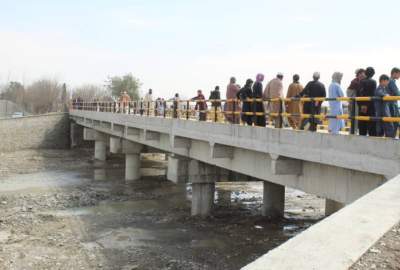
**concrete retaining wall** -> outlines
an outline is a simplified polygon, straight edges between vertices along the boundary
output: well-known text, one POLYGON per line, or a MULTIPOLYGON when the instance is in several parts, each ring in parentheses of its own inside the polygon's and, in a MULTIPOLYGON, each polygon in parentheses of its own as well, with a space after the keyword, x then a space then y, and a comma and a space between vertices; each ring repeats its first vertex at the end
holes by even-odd
POLYGON ((69 147, 69 118, 67 113, 53 113, 44 115, 32 116, 18 118, 4 119, 0 120, 0 152, 15 151, 17 150, 28 149, 49 148, 60 149, 69 147))

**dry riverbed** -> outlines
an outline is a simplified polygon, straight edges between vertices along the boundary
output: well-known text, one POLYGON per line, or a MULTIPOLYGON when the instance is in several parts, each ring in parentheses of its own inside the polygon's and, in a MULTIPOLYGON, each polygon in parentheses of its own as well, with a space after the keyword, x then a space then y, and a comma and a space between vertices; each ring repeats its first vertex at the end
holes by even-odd
POLYGON ((238 269, 310 226, 323 216, 323 200, 311 195, 292 190, 287 190, 285 219, 274 221, 259 216, 262 198, 262 183, 218 183, 214 216, 204 219, 190 217, 191 185, 175 185, 164 178, 166 163, 158 156, 150 155, 143 157, 142 180, 127 184, 123 179, 123 156, 113 156, 105 164, 93 162, 91 150, 79 150, 71 151, 57 150, 23 151, 0 154, 0 269, 176 269, 238 269))

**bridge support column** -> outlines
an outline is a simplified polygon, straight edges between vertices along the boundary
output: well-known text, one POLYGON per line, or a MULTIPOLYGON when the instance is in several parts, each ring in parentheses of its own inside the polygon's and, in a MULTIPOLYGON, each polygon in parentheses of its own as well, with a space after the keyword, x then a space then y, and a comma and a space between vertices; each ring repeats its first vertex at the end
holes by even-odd
POLYGON ((83 127, 73 122, 71 122, 70 125, 70 147, 71 149, 83 144, 83 127))
POLYGON ((263 184, 263 200, 262 215, 267 216, 272 218, 276 218, 283 217, 284 213, 285 193, 285 186, 264 181, 263 184))
POLYGON ((333 214, 341 209, 346 205, 344 204, 333 200, 327 199, 326 198, 325 205, 325 215, 328 216, 332 214, 333 214))
POLYGON ((125 179, 128 181, 132 181, 137 180, 141 178, 140 165, 141 163, 140 158, 140 154, 143 147, 143 145, 125 140, 123 140, 122 146, 122 150, 125 155, 125 179))
POLYGON ((96 131, 95 134, 94 138, 95 140, 95 151, 94 155, 96 160, 105 161, 106 159, 106 150, 108 137, 107 135, 96 131))
POLYGON ((216 166, 212 166, 195 160, 191 160, 189 164, 189 181, 192 182, 192 203, 191 212, 192 216, 199 215, 203 217, 209 215, 213 207, 214 202, 215 190, 215 184, 218 175, 216 166))
POLYGON ((167 178, 169 180, 177 184, 184 183, 188 182, 188 173, 189 161, 187 158, 181 157, 176 156, 178 155, 170 154, 168 157, 167 178))

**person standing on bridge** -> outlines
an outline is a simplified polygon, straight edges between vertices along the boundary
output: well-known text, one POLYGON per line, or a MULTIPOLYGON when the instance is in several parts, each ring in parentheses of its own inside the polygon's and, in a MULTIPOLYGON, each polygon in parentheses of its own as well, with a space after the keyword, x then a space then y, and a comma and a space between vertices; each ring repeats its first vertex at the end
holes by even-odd
MULTIPOLYGON (((400 69, 396 67, 391 70, 391 78, 388 87, 388 92, 390 96, 400 96, 400 92, 396 84, 396 79, 397 81, 400 77, 400 69)), ((390 111, 391 115, 391 117, 399 117, 400 115, 398 104, 398 101, 390 101, 389 104, 390 111)), ((394 133, 395 137, 397 135, 397 131, 399 127, 399 123, 398 122, 394 122, 393 124, 394 128, 394 133)))
MULTIPOLYGON (((355 71, 356 77, 351 81, 350 85, 347 90, 347 97, 351 98, 356 97, 360 95, 361 87, 361 82, 366 78, 365 71, 364 69, 360 68, 355 71)), ((357 107, 355 102, 350 101, 348 104, 348 114, 353 117, 357 116, 357 107)), ((358 128, 357 129, 358 123, 358 121, 352 119, 352 123, 354 123, 354 125, 351 129, 351 131, 355 133, 355 132, 358 128)))
MULTIPOLYGON (((374 100, 375 112, 375 117, 391 117, 390 103, 382 100, 374 100)), ((377 135, 380 136, 390 137, 395 138, 393 123, 389 122, 378 121, 376 126, 377 130, 377 135)), ((389 95, 389 91, 388 87, 390 80, 387 75, 381 75, 379 79, 379 85, 375 91, 374 96, 382 98, 389 95)))
MULTIPOLYGON (((358 96, 363 97, 373 97, 377 88, 377 84, 373 77, 375 75, 375 71, 373 67, 368 67, 365 72, 366 78, 361 81, 361 87, 360 92, 358 96)), ((376 123, 373 121, 359 121, 358 125, 359 131, 359 135, 366 136, 366 135, 373 136, 377 136, 377 132, 376 123)), ((372 100, 370 101, 362 101, 358 102, 359 112, 359 116, 364 116, 375 117, 375 108, 372 100)))
MULTIPOLYGON (((313 77, 313 81, 310 81, 299 95, 301 97, 307 97, 311 98, 326 97, 326 92, 324 84, 319 81, 320 77, 320 72, 314 72, 313 77)), ((321 109, 322 101, 313 101, 311 102, 304 102, 303 109, 303 113, 312 115, 310 119, 305 119, 302 123, 300 129, 304 129, 308 121, 310 125, 309 130, 313 132, 317 131, 318 120, 312 116, 321 114, 321 109)))
MULTIPOLYGON (((271 99, 282 98, 283 96, 283 86, 282 82, 283 78, 283 74, 282 73, 278 73, 276 77, 269 82, 266 87, 263 95, 264 99, 271 99)), ((281 101, 267 101, 267 110, 271 115, 271 113, 278 114, 282 112, 281 109, 281 101)), ((281 117, 277 116, 271 116, 270 114, 270 121, 273 121, 276 128, 281 126, 281 117)))
MULTIPOLYGON (((296 73, 293 77, 293 83, 290 84, 288 90, 287 94, 287 98, 293 98, 299 96, 299 95, 302 91, 304 87, 299 83, 300 77, 296 73)), ((293 100, 287 103, 286 104, 286 112, 291 114, 295 114, 297 115, 301 113, 300 102, 298 101, 293 101, 293 100)), ((288 121, 290 125, 293 129, 298 129, 300 126, 300 120, 301 120, 299 116, 289 116, 288 121)))
MULTIPOLYGON (((343 89, 342 91, 341 85, 341 81, 343 77, 343 73, 337 72, 335 72, 332 76, 332 82, 330 86, 329 87, 329 98, 336 99, 344 96, 343 89)), ((345 127, 345 124, 343 119, 329 119, 329 132, 333 134, 338 134, 341 129, 345 127)), ((343 109, 342 102, 340 101, 329 101, 330 111, 330 115, 332 116, 336 116, 343 115, 343 109)))
POLYGON ((199 111, 199 121, 206 121, 207 119, 207 104, 204 95, 202 94, 202 90, 198 90, 197 92, 197 96, 191 99, 197 101, 194 109, 199 111))
POLYGON ((119 100, 120 111, 121 113, 125 113, 126 112, 129 105, 129 103, 131 100, 130 96, 127 93, 127 91, 123 91, 125 92, 122 92, 119 100))
POLYGON ((143 102, 144 100, 144 105, 145 111, 147 115, 151 115, 150 114, 151 109, 155 107, 154 105, 153 107, 153 102, 152 89, 149 89, 145 96, 143 102))
POLYGON ((261 74, 257 74, 256 79, 256 81, 253 86, 253 98, 259 100, 254 100, 253 106, 253 110, 255 114, 254 117, 254 124, 257 126, 265 127, 266 124, 265 111, 263 99, 263 87, 262 83, 264 79, 264 75, 260 73, 261 74))
POLYGON ((249 79, 248 78, 245 85, 242 89, 241 88, 237 94, 237 98, 241 100, 242 102, 242 121, 246 123, 247 125, 252 126, 253 118, 253 105, 252 107, 253 101, 252 103, 253 95, 252 88, 253 80, 249 79))
POLYGON ((230 82, 227 87, 226 93, 226 97, 227 101, 224 105, 225 118, 229 123, 234 124, 239 124, 240 122, 240 118, 237 113, 241 111, 240 104, 237 100, 237 93, 239 92, 240 88, 236 83, 236 78, 231 76, 230 81, 230 82))

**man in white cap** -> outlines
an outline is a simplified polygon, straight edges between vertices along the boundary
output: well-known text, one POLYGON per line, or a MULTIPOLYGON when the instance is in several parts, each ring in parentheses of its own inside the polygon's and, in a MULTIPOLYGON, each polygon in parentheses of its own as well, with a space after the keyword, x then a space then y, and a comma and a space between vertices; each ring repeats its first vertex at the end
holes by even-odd
MULTIPOLYGON (((309 82, 300 94, 301 97, 308 97, 313 98, 322 97, 326 97, 326 90, 324 85, 319 81, 320 77, 320 72, 314 72, 313 77, 313 81, 309 82)), ((303 109, 303 114, 319 115, 321 112, 321 108, 322 102, 318 101, 313 101, 311 102, 304 102, 303 109)), ((310 125, 309 130, 315 132, 317 129, 318 120, 312 117, 309 119, 304 119, 300 129, 304 129, 305 126, 308 122, 310 125)))
MULTIPOLYGON (((273 79, 267 84, 263 94, 263 98, 266 99, 282 98, 283 96, 283 86, 282 82, 283 78, 283 74, 278 72, 277 77, 273 79)), ((269 111, 269 113, 279 113, 280 111, 281 106, 280 102, 274 102, 268 101, 267 104, 267 111, 269 111)), ((270 116, 270 121, 273 121, 275 127, 279 127, 281 125, 280 120, 282 118, 275 116, 270 116)))

